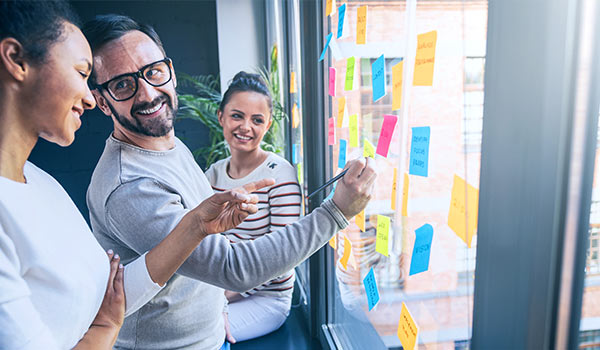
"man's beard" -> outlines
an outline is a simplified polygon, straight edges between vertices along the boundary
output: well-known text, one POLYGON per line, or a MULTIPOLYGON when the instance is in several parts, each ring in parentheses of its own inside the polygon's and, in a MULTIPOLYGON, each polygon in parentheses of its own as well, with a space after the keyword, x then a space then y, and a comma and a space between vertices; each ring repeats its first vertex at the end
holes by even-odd
POLYGON ((107 103, 112 113, 120 124, 126 129, 132 132, 143 135, 153 137, 161 137, 167 135, 173 128, 173 120, 177 110, 177 101, 173 107, 173 102, 171 98, 165 94, 163 94, 149 103, 141 103, 132 106, 130 113, 133 121, 118 113, 111 103, 107 101, 107 103), (158 116, 154 118, 147 119, 139 118, 135 115, 138 110, 150 109, 162 103, 164 101, 166 110, 163 116, 158 116))

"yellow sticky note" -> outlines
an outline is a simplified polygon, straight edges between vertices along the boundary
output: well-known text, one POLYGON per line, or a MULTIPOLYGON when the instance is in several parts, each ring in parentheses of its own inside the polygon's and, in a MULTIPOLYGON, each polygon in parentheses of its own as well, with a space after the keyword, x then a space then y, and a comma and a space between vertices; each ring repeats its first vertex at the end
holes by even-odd
POLYGON ((434 69, 435 53, 437 35, 437 31, 433 31, 418 35, 414 72, 413 85, 416 86, 432 86, 434 69))
POLYGON ((362 6, 357 8, 357 29, 356 44, 365 44, 366 42, 366 37, 367 17, 367 6, 362 6))
POLYGON ((397 110, 401 108, 402 89, 403 61, 402 61, 392 67, 392 110, 397 110))
POLYGON ((337 234, 338 233, 334 234, 332 238, 329 240, 329 244, 335 251, 337 248, 337 234))
POLYGON ((409 177, 407 173, 405 173, 404 176, 403 190, 402 207, 402 216, 408 217, 407 210, 408 195, 409 185, 409 177))
POLYGON ((296 78, 296 74, 293 70, 291 73, 290 80, 290 93, 295 93, 297 92, 297 88, 296 83, 297 85, 296 78))
POLYGON ((299 184, 303 184, 303 167, 302 163, 298 163, 297 166, 297 175, 299 184))
POLYGON ((392 189, 391 204, 391 208, 392 210, 396 210, 396 204, 397 184, 397 168, 394 168, 393 171, 393 182, 392 189))
POLYGON ((402 346, 406 350, 414 350, 416 343, 417 345, 418 327, 416 324, 405 303, 402 301, 402 306, 400 318, 398 327, 397 334, 402 346))
POLYGON ((349 117, 349 146, 352 147, 359 147, 359 133, 358 118, 358 114, 354 114, 349 117))
POLYGON ((295 102, 292 111, 292 124, 293 128, 297 128, 299 125, 300 121, 298 107, 296 103, 295 102))
POLYGON ((377 215, 377 222, 376 245, 376 251, 388 257, 389 227, 390 229, 390 218, 386 216, 381 215, 377 215))
POLYGON ((347 263, 348 263, 351 251, 351 243, 347 237, 344 237, 344 252, 342 257, 340 260, 344 269, 347 269, 347 263))
POLYGON ((355 222, 362 232, 365 232, 366 222, 366 220, 365 213, 364 208, 360 213, 355 216, 355 222))
POLYGON ((367 140, 369 139, 364 138, 364 145, 363 156, 365 157, 369 157, 374 158, 375 156, 375 147, 367 140))
POLYGON ((477 228, 478 210, 478 189, 468 184, 460 177, 455 175, 452 189, 452 193, 448 218, 448 225, 467 245, 470 249, 473 236, 477 228))
POLYGON ((339 97, 338 100, 338 108, 337 123, 337 127, 340 128, 342 127, 345 113, 346 98, 344 97, 339 97))
POLYGON ((326 16, 330 16, 331 14, 335 12, 336 6, 336 1, 334 0, 327 0, 326 5, 326 16))

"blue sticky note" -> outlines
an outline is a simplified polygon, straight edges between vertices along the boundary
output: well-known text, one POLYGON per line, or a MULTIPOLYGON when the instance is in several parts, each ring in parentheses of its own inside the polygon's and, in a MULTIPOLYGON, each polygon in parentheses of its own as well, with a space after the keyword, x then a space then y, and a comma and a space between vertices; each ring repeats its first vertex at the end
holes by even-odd
POLYGON ((344 20, 346 8, 346 4, 342 4, 338 9, 338 23, 337 38, 339 38, 342 36, 343 30, 344 20))
POLYGON ((319 59, 319 61, 322 61, 324 59, 325 55, 326 52, 332 38, 333 33, 329 33, 327 37, 325 46, 324 47, 321 55, 319 59))
POLYGON ((334 195, 335 190, 337 185, 337 182, 335 182, 330 192, 326 198, 325 197, 325 201, 329 199, 332 199, 334 195))
POLYGON ((429 262, 431 249, 431 245, 433 236, 433 227, 429 224, 425 224, 419 228, 415 231, 416 237, 412 255, 409 276, 422 272, 427 271, 429 266, 429 262))
POLYGON ((295 164, 297 163, 298 153, 298 145, 294 144, 292 146, 292 163, 295 164))
POLYGON ((373 268, 371 267, 370 271, 365 277, 363 281, 368 301, 369 311, 371 311, 376 305, 380 299, 375 277, 374 274, 373 268))
POLYGON ((386 83, 385 66, 385 62, 384 55, 381 55, 372 65, 372 76, 373 98, 373 102, 375 102, 382 98, 386 94, 385 89, 386 83))
POLYGON ((413 127, 412 133, 410 159, 409 174, 427 177, 428 175, 428 161, 430 138, 430 127, 413 127))
POLYGON ((343 169, 346 164, 347 143, 347 141, 343 139, 339 139, 339 148, 338 167, 343 169))

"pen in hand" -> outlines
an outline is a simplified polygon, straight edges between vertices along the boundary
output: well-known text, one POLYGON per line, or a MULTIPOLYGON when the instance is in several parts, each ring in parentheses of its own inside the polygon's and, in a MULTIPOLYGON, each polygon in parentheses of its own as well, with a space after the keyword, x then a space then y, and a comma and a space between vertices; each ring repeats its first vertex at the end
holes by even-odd
POLYGON ((333 178, 329 180, 324 184, 319 187, 306 197, 306 199, 310 198, 312 196, 343 177, 346 173, 348 170, 349 169, 345 169, 339 174, 333 178))

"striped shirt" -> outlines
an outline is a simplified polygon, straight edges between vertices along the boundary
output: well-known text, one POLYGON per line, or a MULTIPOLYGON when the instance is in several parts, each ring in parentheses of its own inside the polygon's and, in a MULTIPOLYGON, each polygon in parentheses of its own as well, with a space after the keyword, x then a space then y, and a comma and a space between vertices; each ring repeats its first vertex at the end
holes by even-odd
MULTIPOLYGON (((233 179, 228 175, 227 170, 230 158, 219 161, 214 164, 206 171, 206 175, 210 182, 215 192, 220 192, 266 178, 275 178, 274 186, 264 188, 254 192, 259 198, 257 213, 251 215, 236 228, 223 233, 232 243, 242 243, 270 233, 299 219, 302 199, 295 169, 287 160, 273 153, 269 152, 267 159, 249 174, 243 178, 233 179)), ((291 297, 295 278, 294 271, 290 270, 285 274, 245 292, 240 294, 246 298, 252 294, 277 297, 291 297)))

